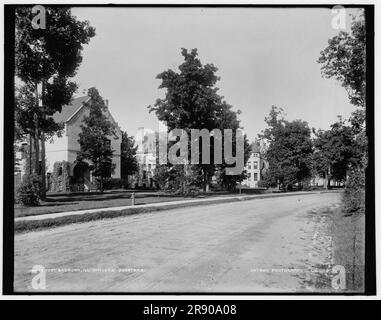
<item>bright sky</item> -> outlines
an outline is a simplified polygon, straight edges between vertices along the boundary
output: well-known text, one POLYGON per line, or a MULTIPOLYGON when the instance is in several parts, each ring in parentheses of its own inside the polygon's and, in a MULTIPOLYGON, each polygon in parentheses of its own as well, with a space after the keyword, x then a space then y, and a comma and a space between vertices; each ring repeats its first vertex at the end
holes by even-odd
MULTIPOLYGON (((96 29, 96 35, 84 49, 82 63, 75 79, 80 87, 77 95, 82 95, 83 90, 96 86, 103 97, 109 100, 110 110, 119 125, 131 135, 135 135, 138 126, 158 130, 158 121, 155 115, 148 113, 147 106, 154 103, 157 98, 164 96, 164 90, 157 89, 161 81, 155 79, 157 74, 170 68, 175 70, 182 63, 181 48, 197 48, 202 63, 213 63, 218 69, 220 94, 224 96, 226 101, 242 111, 241 122, 251 141, 265 128, 264 119, 272 105, 283 107, 289 119, 304 119, 313 127, 325 129, 340 115, 348 117, 353 108, 349 103, 346 92, 336 81, 322 78, 319 65, 316 61, 330 38, 339 32, 330 25, 334 15, 329 9, 265 8, 73 8, 72 13, 82 20, 87 19, 96 29)), ((347 27, 351 20, 347 17, 347 27)))

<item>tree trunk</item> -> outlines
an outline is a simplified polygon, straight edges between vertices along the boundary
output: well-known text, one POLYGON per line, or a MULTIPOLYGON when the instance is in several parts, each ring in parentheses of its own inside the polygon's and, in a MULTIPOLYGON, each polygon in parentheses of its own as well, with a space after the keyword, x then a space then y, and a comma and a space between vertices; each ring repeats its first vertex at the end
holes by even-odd
POLYGON ((101 175, 100 180, 100 192, 103 193, 103 178, 101 175))
MULTIPOLYGON (((40 195, 41 199, 44 200, 46 199, 46 166, 45 147, 45 136, 43 131, 41 134, 41 178, 42 182, 41 186, 40 195)), ((43 80, 42 87, 41 95, 42 99, 42 103, 44 100, 45 83, 43 80)), ((45 112, 43 104, 42 106, 43 118, 44 120, 45 118, 45 112)))
POLYGON ((33 161, 33 139, 31 134, 29 134, 29 148, 28 163, 29 167, 28 170, 29 174, 31 174, 33 173, 33 169, 32 165, 33 161))
POLYGON ((40 164, 39 159, 40 157, 39 139, 38 121, 36 113, 34 116, 34 123, 35 127, 34 134, 34 170, 35 174, 40 175, 40 164))
MULTIPOLYGON (((40 175, 40 162, 39 157, 40 159, 39 148, 39 139, 40 141, 39 133, 39 129, 38 116, 35 112, 34 117, 34 144, 35 162, 34 167, 36 175, 40 175)), ((36 107, 38 110, 39 106, 39 102, 38 104, 39 99, 38 90, 38 86, 36 83, 35 87, 36 103, 37 103, 36 107)))
POLYGON ((207 181, 206 171, 203 169, 203 192, 205 193, 207 190, 207 185, 206 187, 207 181))
POLYGON ((324 175, 324 189, 328 189, 328 172, 326 171, 324 175))
POLYGON ((45 165, 46 167, 45 154, 45 136, 43 132, 42 131, 41 138, 41 183, 42 181, 41 185, 40 196, 42 200, 45 200, 46 198, 46 170, 45 165))
POLYGON ((330 187, 331 173, 331 168, 329 165, 327 175, 327 191, 330 187))

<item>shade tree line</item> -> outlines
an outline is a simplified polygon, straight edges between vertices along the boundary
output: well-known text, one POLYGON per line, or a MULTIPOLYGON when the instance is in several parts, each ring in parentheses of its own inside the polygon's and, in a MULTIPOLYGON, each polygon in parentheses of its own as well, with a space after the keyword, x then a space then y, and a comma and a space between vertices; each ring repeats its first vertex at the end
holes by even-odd
POLYGON ((332 179, 344 186, 352 170, 360 166, 364 151, 356 138, 356 130, 351 126, 349 121, 341 117, 326 130, 310 128, 307 122, 300 120, 286 121, 283 109, 273 106, 268 117, 264 118, 268 126, 258 137, 267 144, 267 149, 263 156, 269 164, 269 168, 264 174, 259 186, 268 187, 277 187, 285 191, 296 189, 308 189, 313 186, 312 181, 316 177, 324 179, 324 188, 330 188, 332 179))
POLYGON ((347 92, 349 101, 355 108, 348 120, 339 116, 337 121, 331 125, 329 130, 317 130, 308 128, 308 124, 299 120, 289 121, 284 120, 281 109, 274 106, 266 120, 268 127, 260 136, 270 143, 266 155, 270 165, 270 169, 266 174, 263 184, 268 186, 277 184, 286 190, 296 183, 301 185, 309 183, 311 177, 318 175, 326 180, 325 186, 328 187, 331 179, 345 183, 344 203, 347 212, 364 212, 365 204, 365 181, 368 159, 368 143, 366 125, 366 19, 362 13, 359 17, 353 17, 350 31, 340 31, 339 34, 328 40, 328 46, 321 52, 317 61, 321 66, 322 77, 337 80, 347 92))

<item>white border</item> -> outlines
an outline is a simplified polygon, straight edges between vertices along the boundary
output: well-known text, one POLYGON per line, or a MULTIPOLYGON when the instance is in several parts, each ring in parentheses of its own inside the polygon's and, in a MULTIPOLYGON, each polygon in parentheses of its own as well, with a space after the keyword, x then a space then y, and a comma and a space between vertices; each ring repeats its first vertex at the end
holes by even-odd
MULTIPOLYGON (((139 0, 131 1, 121 1, 115 0, 106 2, 93 0, 91 1, 68 1, 54 1, 55 4, 106 4, 110 3, 121 4, 213 4, 262 4, 266 5, 279 4, 323 4, 354 4, 358 5, 365 4, 375 4, 375 9, 375 91, 375 180, 376 213, 376 257, 381 257, 381 234, 377 230, 381 230, 381 221, 378 213, 379 203, 378 199, 381 199, 380 185, 381 179, 380 162, 381 164, 381 150, 378 141, 381 141, 381 129, 376 125, 381 123, 381 114, 377 106, 380 100, 380 92, 376 90, 379 86, 380 80, 380 68, 376 57, 380 56, 380 33, 381 6, 376 5, 374 1, 359 0, 353 1, 336 1, 316 0, 312 3, 305 1, 263 1, 258 2, 248 1, 241 1, 237 2, 227 1, 205 1, 201 0, 191 1, 160 1, 156 0, 146 1, 139 0)), ((327 295, 315 296, 306 296, 302 295, 292 296, 280 296, 274 295, 270 296, 236 295, 125 295, 44 295, 40 296, 36 295, 31 296, 25 295, 6 296, 0 295, 1 300, 69 300, 73 299, 84 300, 184 300, 266 300, 363 300, 379 300, 381 297, 381 268, 380 259, 378 258, 376 267, 377 273, 377 296, 331 296, 327 295)), ((0 143, 1 148, 0 157, 0 177, 2 185, 0 189, 3 190, 3 141, 4 117, 3 108, 1 108, 0 134, 1 138, 0 143)), ((4 9, 3 4, 37 4, 36 1, 24 0, 22 1, 1 1, 0 24, 2 30, 4 23, 4 9)), ((4 79, 4 63, 3 50, 1 50, 1 79, 4 79)), ((3 82, 0 89, 1 102, 4 102, 3 82)), ((1 215, 0 220, 1 234, 3 229, 3 215, 1 215)), ((3 193, 0 191, 0 200, 2 204, 1 213, 3 208, 3 193)), ((2 250, 1 252, 1 260, 0 271, 2 271, 3 259, 2 250)), ((38 4, 51 3, 52 1, 38 1, 38 4)), ((1 30, 2 43, 4 43, 4 31, 1 30)), ((1 249, 3 237, 1 235, 0 243, 1 249)), ((0 288, 2 288, 2 275, 0 281, 0 288)))

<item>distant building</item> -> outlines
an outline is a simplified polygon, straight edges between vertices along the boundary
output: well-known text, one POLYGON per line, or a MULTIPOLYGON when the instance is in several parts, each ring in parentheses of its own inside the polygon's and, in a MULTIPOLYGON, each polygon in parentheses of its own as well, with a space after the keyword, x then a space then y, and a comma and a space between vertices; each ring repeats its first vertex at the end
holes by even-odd
POLYGON ((258 182, 263 179, 263 175, 264 171, 268 168, 268 164, 266 160, 261 155, 260 145, 256 143, 252 143, 252 151, 245 167, 247 174, 247 178, 242 181, 241 185, 246 186, 252 188, 258 188, 258 182))
POLYGON ((139 127, 137 132, 135 136, 135 144, 137 147, 136 155, 136 159, 138 164, 138 171, 133 175, 129 177, 129 185, 134 188, 156 188, 154 177, 158 157, 157 156, 158 149, 157 151, 156 144, 157 132, 143 127, 139 127))

